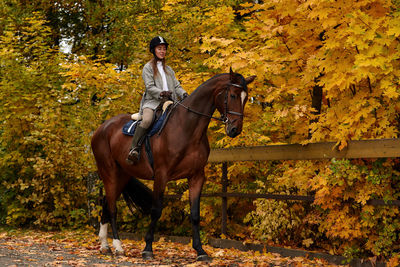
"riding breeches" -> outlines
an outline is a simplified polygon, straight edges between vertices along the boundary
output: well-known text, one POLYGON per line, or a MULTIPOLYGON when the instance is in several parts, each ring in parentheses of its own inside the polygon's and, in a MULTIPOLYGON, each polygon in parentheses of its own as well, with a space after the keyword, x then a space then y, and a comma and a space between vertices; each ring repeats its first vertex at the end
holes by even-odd
POLYGON ((142 116, 142 120, 140 124, 140 127, 147 129, 149 128, 151 124, 153 119, 154 111, 150 108, 144 108, 142 112, 143 112, 142 116))

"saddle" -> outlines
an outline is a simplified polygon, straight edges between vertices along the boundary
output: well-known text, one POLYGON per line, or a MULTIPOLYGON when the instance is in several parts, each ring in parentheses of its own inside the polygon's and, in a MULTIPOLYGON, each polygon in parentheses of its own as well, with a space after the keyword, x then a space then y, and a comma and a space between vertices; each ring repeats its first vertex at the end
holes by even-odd
MULTIPOLYGON (((154 170, 154 162, 153 155, 151 149, 150 138, 157 133, 160 135, 168 120, 170 114, 174 107, 170 105, 174 103, 171 101, 167 101, 159 105, 155 111, 154 114, 153 122, 150 128, 143 141, 145 145, 145 149, 150 165, 154 170)), ((131 114, 131 120, 124 125, 122 129, 123 134, 133 136, 136 128, 142 118, 142 117, 139 113, 131 114)))

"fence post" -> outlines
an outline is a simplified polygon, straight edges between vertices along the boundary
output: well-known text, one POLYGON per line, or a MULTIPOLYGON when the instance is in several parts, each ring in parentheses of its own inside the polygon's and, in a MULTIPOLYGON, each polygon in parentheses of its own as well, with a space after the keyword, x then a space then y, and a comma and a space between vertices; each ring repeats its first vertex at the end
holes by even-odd
POLYGON ((221 229, 221 233, 225 235, 227 234, 227 195, 226 197, 228 182, 228 177, 227 162, 223 162, 225 163, 222 163, 222 176, 221 180, 222 188, 222 204, 221 229))

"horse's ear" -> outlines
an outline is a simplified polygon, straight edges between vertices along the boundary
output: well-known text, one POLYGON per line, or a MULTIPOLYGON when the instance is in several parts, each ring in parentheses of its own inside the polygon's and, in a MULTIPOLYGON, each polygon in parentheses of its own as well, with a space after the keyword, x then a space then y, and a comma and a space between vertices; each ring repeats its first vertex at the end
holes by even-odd
POLYGON ((230 67, 230 80, 233 81, 234 77, 234 73, 232 69, 232 67, 230 67))
POLYGON ((245 78, 246 84, 251 84, 249 83, 253 82, 256 77, 256 75, 252 75, 254 76, 247 77, 246 80, 245 78))

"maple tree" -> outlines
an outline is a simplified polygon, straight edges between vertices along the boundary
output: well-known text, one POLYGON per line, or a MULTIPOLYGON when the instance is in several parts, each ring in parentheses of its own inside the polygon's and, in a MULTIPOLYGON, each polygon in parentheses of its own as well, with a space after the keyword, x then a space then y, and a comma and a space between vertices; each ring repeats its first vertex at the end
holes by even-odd
MULTIPOLYGON (((264 73, 265 91, 257 96, 268 104, 262 116, 269 125, 266 133, 275 142, 297 142, 305 144, 310 142, 335 140, 342 150, 350 139, 398 137, 398 70, 399 46, 398 29, 399 3, 395 1, 357 1, 357 3, 337 1, 272 1, 257 5, 246 5, 241 14, 252 14, 244 26, 251 30, 246 32, 255 42, 237 40, 236 36, 215 35, 205 43, 205 49, 213 48, 216 52, 208 62, 216 68, 230 62, 246 69, 250 66, 259 73, 264 73), (230 47, 242 45, 235 53, 223 54, 228 43, 230 47)), ((268 191, 285 192, 289 189, 299 193, 310 193, 309 181, 322 179, 316 196, 325 195, 323 199, 316 198, 314 205, 322 207, 325 211, 314 216, 310 221, 332 240, 339 239, 335 246, 348 252, 356 246, 359 255, 368 250, 379 256, 390 254, 391 246, 398 246, 397 233, 399 229, 397 219, 398 207, 372 208, 365 203, 372 197, 397 198, 399 190, 395 182, 398 178, 396 163, 392 161, 385 162, 385 167, 375 165, 371 161, 350 163, 351 168, 370 168, 379 174, 371 181, 371 176, 358 172, 359 180, 349 185, 342 181, 342 190, 329 182, 334 174, 325 172, 337 164, 326 163, 309 165, 305 162, 296 163, 296 167, 284 163, 278 167, 283 171, 282 177, 275 177, 275 182, 283 188, 279 189, 269 186, 268 191), (364 209, 369 209, 375 221, 366 228, 364 209), (346 202, 351 198, 362 205, 356 209, 346 202), (391 219, 385 221, 382 228, 383 209, 387 211, 391 219), (342 194, 355 189, 360 195, 342 194), (369 239, 365 246, 358 247, 365 239, 369 239), (337 202, 335 206, 328 206, 335 198, 337 202), (361 233, 370 233, 368 238, 361 233), (387 169, 387 173, 382 173, 382 169, 387 169)), ((270 204, 257 201, 263 211, 257 212, 260 218, 268 221, 272 215, 266 213, 270 204)), ((271 226, 256 225, 256 229, 268 232, 271 226)), ((307 236, 299 236, 297 241, 306 240, 307 236)), ((305 215, 301 209, 297 216, 305 215)), ((343 176, 346 181, 352 177, 343 176)), ((313 236, 313 243, 319 236, 313 236)), ((346 162, 339 163, 348 166, 346 162)))
POLYGON ((50 31, 44 24, 43 18, 39 14, 35 14, 31 17, 26 18, 19 24, 10 24, 2 36, 0 44, 1 63, 0 99, 2 107, 0 111, 4 120, 1 126, 1 134, 2 156, 0 162, 2 173, 2 202, 7 204, 7 223, 23 225, 32 221, 37 224, 57 225, 65 222, 65 215, 81 207, 84 203, 79 196, 85 192, 78 184, 86 168, 78 167, 83 164, 78 160, 84 148, 76 146, 75 131, 71 125, 68 117, 64 116, 64 108, 58 100, 62 99, 61 86, 63 81, 58 64, 60 60, 58 51, 52 49, 49 40, 50 31), (53 210, 49 215, 48 210, 53 210))

